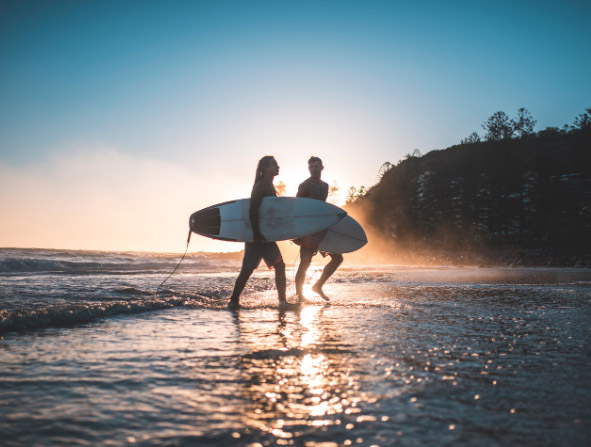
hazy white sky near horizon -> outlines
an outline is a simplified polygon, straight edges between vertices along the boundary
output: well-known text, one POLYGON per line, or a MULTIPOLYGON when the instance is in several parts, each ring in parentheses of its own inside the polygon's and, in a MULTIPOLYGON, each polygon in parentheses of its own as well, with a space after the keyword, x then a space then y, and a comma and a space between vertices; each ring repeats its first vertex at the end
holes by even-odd
MULTIPOLYGON (((3 1, 0 8, 0 246, 116 250, 183 251, 189 213, 214 203, 249 196, 257 160, 268 153, 276 156, 290 196, 296 192, 297 184, 307 177, 306 160, 312 154, 325 159, 324 180, 337 183, 343 194, 349 186, 374 185, 379 167, 386 161, 395 163, 418 147, 423 153, 455 144, 475 130, 482 134, 481 124, 498 109, 514 116, 518 107, 526 107, 538 121, 537 130, 570 123, 591 104, 591 3, 584 1, 439 2, 355 1, 141 1, 3 1)), ((239 250, 243 246, 193 237, 192 250, 239 250)))

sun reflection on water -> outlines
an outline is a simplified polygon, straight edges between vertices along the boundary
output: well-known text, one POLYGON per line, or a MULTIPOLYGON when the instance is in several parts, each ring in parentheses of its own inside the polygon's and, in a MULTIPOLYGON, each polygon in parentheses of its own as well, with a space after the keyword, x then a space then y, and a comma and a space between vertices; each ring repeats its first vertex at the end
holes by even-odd
POLYGON ((318 341, 320 334, 318 329, 315 325, 315 321, 316 321, 320 312, 321 307, 306 307, 301 310, 300 315, 300 322, 301 326, 304 331, 301 337, 300 345, 303 347, 309 346, 318 341))
MULTIPOLYGON (((308 306, 299 312, 276 316, 274 333, 262 340, 256 336, 260 331, 253 319, 245 315, 238 318, 241 340, 251 351, 241 359, 245 388, 250 407, 244 412, 246 425, 268 433, 280 440, 287 441, 303 432, 341 423, 338 414, 353 414, 359 411, 356 407, 363 397, 353 395, 359 388, 346 363, 347 353, 338 348, 338 334, 329 317, 325 318, 323 306, 308 306)), ((265 321, 268 325, 273 313, 277 315, 277 311, 266 309, 265 321)))

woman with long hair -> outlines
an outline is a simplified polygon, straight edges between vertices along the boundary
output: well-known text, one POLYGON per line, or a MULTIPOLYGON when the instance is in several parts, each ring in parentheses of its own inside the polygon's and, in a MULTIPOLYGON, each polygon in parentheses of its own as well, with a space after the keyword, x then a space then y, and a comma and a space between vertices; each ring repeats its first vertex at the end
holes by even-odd
POLYGON ((285 266, 277 242, 267 242, 259 229, 259 209, 263 198, 277 196, 273 183, 273 179, 279 172, 279 166, 273 156, 265 156, 259 160, 255 176, 255 181, 251 193, 249 215, 254 237, 253 243, 245 243, 245 251, 241 271, 236 281, 228 307, 235 309, 239 308, 239 298, 248 280, 263 258, 269 268, 275 268, 275 279, 280 306, 286 305, 286 283, 285 266))

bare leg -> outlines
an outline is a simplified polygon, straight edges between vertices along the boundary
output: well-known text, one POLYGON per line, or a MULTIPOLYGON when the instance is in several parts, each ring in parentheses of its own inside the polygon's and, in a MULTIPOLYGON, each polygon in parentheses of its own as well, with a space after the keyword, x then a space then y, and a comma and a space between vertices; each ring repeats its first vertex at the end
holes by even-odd
POLYGON ((298 296, 298 301, 302 301, 305 300, 303 293, 303 287, 307 270, 309 267, 312 259, 313 253, 310 253, 306 250, 300 250, 300 263, 295 277, 296 293, 298 296))
POLYGON ((234 289, 230 301, 229 306, 235 308, 239 307, 239 298, 248 280, 252 274, 253 270, 246 269, 242 269, 235 283, 234 289))
POLYGON ((332 275, 337 269, 343 261, 343 256, 340 254, 330 254, 332 260, 326 265, 320 278, 312 288, 312 290, 321 296, 324 300, 329 301, 329 297, 323 293, 322 287, 325 283, 332 275))
POLYGON ((285 266, 284 262, 280 262, 274 266, 275 272, 275 280, 278 293, 278 296, 280 304, 286 303, 286 281, 285 266))

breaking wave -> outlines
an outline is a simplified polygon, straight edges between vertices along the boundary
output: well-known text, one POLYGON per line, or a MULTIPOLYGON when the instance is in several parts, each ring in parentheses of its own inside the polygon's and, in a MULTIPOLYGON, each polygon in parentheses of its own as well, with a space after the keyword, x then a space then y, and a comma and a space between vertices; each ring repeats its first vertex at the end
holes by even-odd
MULTIPOLYGON (((175 254, 116 253, 100 252, 42 250, 1 249, 0 254, 0 274, 60 273, 71 274, 109 274, 132 273, 150 273, 171 270, 180 261, 180 256, 175 254)), ((235 269, 233 262, 219 259, 200 254, 194 255, 189 253, 183 261, 183 271, 193 271, 207 269, 218 270, 230 267, 235 269)))

